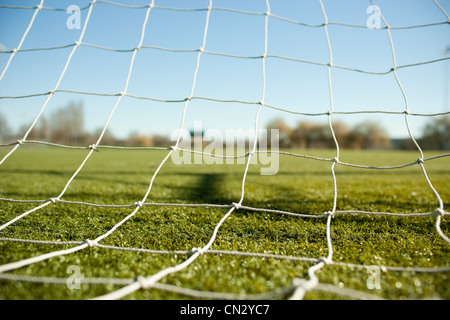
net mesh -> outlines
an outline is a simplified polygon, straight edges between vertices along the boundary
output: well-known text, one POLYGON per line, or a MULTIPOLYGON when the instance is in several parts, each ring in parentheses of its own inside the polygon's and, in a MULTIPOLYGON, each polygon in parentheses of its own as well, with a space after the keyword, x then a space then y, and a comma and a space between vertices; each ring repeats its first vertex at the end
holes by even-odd
MULTIPOLYGON (((86 150, 87 154, 59 193, 49 199, 36 200, 0 198, 1 203, 27 203, 37 205, 2 224, 0 230, 4 230, 30 214, 38 214, 43 208, 60 203, 76 206, 81 210, 85 207, 130 210, 129 214, 111 228, 94 239, 87 239, 76 241, 58 241, 36 240, 2 237, 0 241, 47 245, 51 247, 64 246, 70 247, 0 265, 0 280, 60 284, 67 284, 67 278, 47 277, 16 274, 11 271, 56 257, 68 255, 91 247, 148 254, 188 255, 181 263, 164 268, 154 274, 141 276, 136 279, 110 278, 82 278, 81 282, 89 284, 114 284, 122 287, 97 298, 116 299, 122 298, 138 290, 152 288, 200 298, 225 299, 269 299, 288 295, 294 299, 301 299, 308 291, 321 290, 357 298, 379 298, 370 294, 320 282, 316 273, 327 265, 368 270, 383 270, 432 273, 447 273, 450 269, 446 266, 436 266, 432 268, 379 266, 338 262, 333 260, 332 222, 335 217, 348 215, 401 217, 405 219, 430 216, 435 217, 435 229, 443 241, 450 244, 450 240, 441 228, 441 222, 448 214, 444 208, 444 201, 427 174, 426 166, 428 162, 449 157, 448 153, 426 158, 408 122, 413 117, 431 117, 448 115, 448 112, 436 113, 415 113, 410 111, 407 96, 397 71, 449 60, 449 57, 402 65, 398 65, 391 30, 402 29, 416 29, 449 24, 449 16, 436 0, 434 4, 442 13, 443 20, 429 24, 394 27, 379 13, 383 26, 379 28, 388 35, 393 68, 380 72, 336 65, 333 58, 333 51, 328 30, 330 26, 340 26, 348 28, 367 28, 367 25, 358 25, 329 21, 326 8, 322 1, 318 1, 323 14, 323 24, 313 25, 272 14, 269 0, 265 0, 266 12, 254 12, 218 7, 210 0, 208 6, 203 8, 180 8, 161 6, 152 1, 143 7, 107 1, 94 1, 79 9, 86 14, 79 38, 73 43, 51 47, 21 48, 33 27, 36 17, 43 11, 59 11, 66 12, 66 8, 46 7, 43 0, 36 7, 0 6, 4 9, 33 13, 27 27, 16 49, 0 52, 10 55, 0 77, 1 81, 17 56, 26 52, 71 49, 55 85, 49 91, 19 95, 2 95, 1 99, 27 99, 35 97, 45 97, 44 102, 32 122, 18 141, 2 144, 1 148, 11 148, 0 161, 0 166, 7 161, 14 161, 12 155, 25 144, 45 145, 56 148, 86 150), (253 105, 257 109, 253 119, 254 137, 245 158, 245 164, 240 185, 240 198, 229 204, 187 203, 151 203, 148 199, 159 172, 166 165, 173 154, 179 152, 197 152, 181 146, 181 130, 174 145, 165 147, 135 147, 101 144, 114 115, 123 98, 170 104, 175 103, 182 104, 180 129, 185 128, 190 104, 197 100, 228 104, 253 105), (307 214, 278 209, 249 206, 243 204, 246 197, 246 180, 252 159, 259 154, 271 152, 294 158, 312 160, 329 164, 331 171, 330 178, 333 184, 333 205, 324 214, 307 214), (301 219, 315 219, 326 222, 326 234, 327 254, 318 258, 228 250, 214 250, 213 246, 222 225, 233 213, 240 210, 285 215, 301 219), (256 294, 239 294, 195 290, 184 287, 160 283, 161 279, 184 270, 205 254, 241 256, 276 259, 310 263, 306 279, 293 279, 292 284, 269 292, 256 294), (426 182, 436 199, 436 209, 431 212, 399 213, 356 210, 338 210, 337 201, 340 194, 335 172, 336 165, 371 170, 394 170, 416 166, 420 167, 426 182), (145 194, 133 203, 125 204, 95 203, 64 199, 66 192, 97 150, 103 149, 138 150, 166 152, 161 162, 156 166, 145 194), (215 226, 209 240, 204 246, 187 250, 153 250, 141 248, 104 245, 100 243, 137 214, 144 207, 148 208, 157 207, 203 207, 226 212, 215 226), (351 114, 378 114, 403 117, 410 138, 418 153, 417 159, 400 165, 386 166, 371 166, 340 161, 339 140, 334 133, 333 116, 351 114), (27 139, 53 98, 61 94, 80 96, 85 95, 116 99, 94 144, 80 146, 56 143, 50 141, 27 139), (326 118, 335 146, 335 156, 326 158, 284 151, 258 149, 256 133, 259 128, 260 111, 266 107, 289 115, 326 118), (323 112, 302 112, 284 107, 265 103, 266 87, 266 62, 270 59, 283 60, 290 63, 299 63, 327 69, 329 109, 323 112), (138 96, 128 92, 136 57, 144 50, 152 50, 169 54, 193 53, 197 56, 188 97, 180 99, 163 99, 147 96, 138 96), (258 101, 219 98, 194 95, 201 63, 204 56, 219 56, 245 61, 255 60, 260 62, 261 90, 258 101), (392 75, 403 98, 405 107, 403 111, 367 110, 348 111, 334 110, 332 73, 335 69, 370 75, 392 75), (131 57, 121 91, 116 93, 90 92, 66 89, 61 89, 60 85, 80 47, 87 47, 108 52, 129 52, 131 57), (264 21, 263 50, 260 55, 246 56, 207 50, 208 31, 212 17, 211 13, 217 11, 238 15, 261 17, 264 21), (154 10, 158 12, 177 11, 188 13, 201 13, 204 20, 201 46, 196 49, 179 49, 144 45, 150 14, 154 10), (111 6, 135 10, 144 17, 138 40, 135 47, 125 49, 111 48, 83 41, 89 27, 92 11, 101 10, 103 6, 111 6), (325 63, 272 54, 268 50, 268 35, 271 20, 278 20, 304 28, 323 30, 328 50, 329 61, 325 63)), ((220 156, 200 151, 203 156, 220 156)))

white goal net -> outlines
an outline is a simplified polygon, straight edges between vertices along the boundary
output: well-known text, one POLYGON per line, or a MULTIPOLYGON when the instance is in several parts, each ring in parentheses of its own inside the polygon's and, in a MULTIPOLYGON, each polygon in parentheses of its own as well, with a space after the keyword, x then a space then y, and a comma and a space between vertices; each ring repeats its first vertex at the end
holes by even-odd
MULTIPOLYGON (((0 227, 0 243, 46 246, 45 253, 26 251, 0 265, 0 281, 68 285, 67 277, 51 277, 19 272, 29 266, 95 248, 104 250, 156 256, 183 256, 183 261, 162 266, 158 272, 130 278, 85 277, 76 280, 89 286, 114 285, 114 289, 95 299, 119 299, 144 289, 167 291, 185 296, 206 299, 268 299, 284 297, 300 299, 317 290, 353 298, 380 298, 375 291, 362 291, 320 281, 319 272, 328 268, 362 269, 365 274, 359 281, 372 289, 377 288, 379 272, 403 272, 448 275, 450 264, 429 267, 390 265, 388 260, 377 265, 335 260, 333 222, 340 218, 359 217, 369 225, 374 216, 396 219, 432 218, 444 252, 450 241, 444 222, 449 214, 445 207, 447 191, 437 188, 427 170, 427 164, 441 160, 444 176, 450 154, 443 151, 427 157, 418 131, 426 120, 449 116, 450 112, 441 107, 441 90, 428 83, 433 74, 441 85, 440 71, 450 58, 437 51, 431 55, 428 46, 448 36, 450 20, 448 4, 430 0, 417 3, 358 2, 354 7, 323 0, 303 2, 271 0, 249 1, 76 1, 35 1, 1 1, 0 6, 0 116, 4 115, 20 136, 6 135, 6 125, 2 125, 0 169, 15 161, 15 155, 27 146, 86 153, 53 197, 42 199, 34 196, 28 199, 12 196, 16 183, 1 183, 0 206, 3 215, 0 227), (271 197, 257 206, 247 205, 246 200, 255 189, 247 189, 247 180, 255 158, 277 154, 281 166, 285 159, 326 164, 328 168, 327 178, 332 187, 329 208, 323 212, 295 212, 291 206, 271 208, 271 197), (308 264, 305 277, 293 277, 290 285, 256 293, 238 293, 193 289, 182 284, 168 284, 161 281, 170 275, 182 273, 207 255, 216 255, 223 259, 232 256, 275 260, 308 264), (326 247, 310 255, 240 250, 218 250, 214 248, 224 224, 238 211, 281 216, 324 224, 326 247), (181 153, 206 159, 239 160, 242 168, 238 188, 239 196, 229 203, 152 202, 152 193, 161 172, 181 153), (420 167, 422 182, 434 198, 435 208, 427 212, 408 210, 395 212, 339 207, 339 199, 344 196, 335 170, 340 167, 369 171, 374 174, 420 167), (205 244, 192 243, 192 250, 156 250, 143 247, 106 245, 103 241, 118 233, 144 209, 203 208, 224 213, 215 224, 205 244), (124 152, 165 152, 159 163, 154 163, 145 192, 130 203, 102 201, 93 202, 66 196, 78 177, 102 150, 120 150, 124 152), (67 241, 46 238, 10 237, 4 233, 16 224, 59 204, 70 205, 82 211, 88 208, 120 211, 125 214, 110 227, 98 229, 96 238, 67 241), (373 165, 365 161, 347 163, 335 121, 345 119, 356 121, 366 117, 385 123, 395 135, 400 134, 412 146, 409 161, 395 164, 373 165), (324 121, 330 138, 332 156, 292 150, 260 148, 257 131, 264 128, 264 121, 280 115, 291 121, 302 119, 324 121), (212 125, 222 116, 219 130, 242 128, 251 132, 246 153, 235 155, 217 154, 218 150, 193 150, 183 142, 185 133, 197 120, 212 125), (43 121, 56 114, 57 106, 72 98, 87 100, 87 125, 98 130, 86 140, 56 140, 44 129, 43 121), (110 133, 149 127, 159 130, 175 130, 171 143, 164 145, 125 145, 107 142, 110 133), (392 10, 404 5, 405 14, 396 21, 392 10), (430 41, 423 44, 412 41, 415 33, 430 41), (418 24, 413 13, 415 5, 423 14, 418 24), (23 212, 16 212, 15 205, 26 208, 23 212), (421 88, 410 79, 420 79, 421 88)), ((36 181, 34 189, 47 187, 46 181, 36 181)), ((59 134, 71 130, 67 123, 59 134)), ((40 159, 29 159, 30 164, 40 159)), ((303 200, 292 198, 292 203, 303 200)))

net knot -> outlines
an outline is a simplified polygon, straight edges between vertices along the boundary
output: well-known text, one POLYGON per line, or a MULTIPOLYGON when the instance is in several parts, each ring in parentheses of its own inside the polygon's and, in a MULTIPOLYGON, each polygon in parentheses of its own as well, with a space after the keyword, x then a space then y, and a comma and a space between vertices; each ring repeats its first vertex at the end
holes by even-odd
POLYGON ((333 217, 334 216, 334 212, 332 211, 327 211, 323 213, 326 217, 327 216, 333 217))
POLYGON ((172 146, 170 147, 172 151, 177 151, 178 149, 178 147, 176 146, 172 146))
POLYGON ((36 7, 36 9, 40 10, 44 7, 42 5, 38 4, 36 7))
POLYGON ((339 162, 339 158, 338 157, 334 157, 332 160, 332 162, 333 162, 338 164, 339 162))
POLYGON ((149 280, 145 277, 141 276, 139 276, 135 279, 137 280, 135 281, 139 283, 141 288, 143 289, 147 289, 149 288, 151 284, 149 280))
POLYGON ((423 163, 424 163, 424 159, 420 158, 419 157, 416 161, 416 163, 420 164, 423 163))
POLYGON ((96 151, 97 151, 97 145, 95 144, 91 144, 93 145, 89 145, 88 148, 93 150, 96 151))
POLYGON ((81 42, 79 41, 77 41, 73 44, 76 46, 82 45, 81 44, 81 42))
POLYGON ((321 262, 325 264, 325 265, 329 265, 333 264, 333 261, 331 259, 324 257, 320 257, 318 260, 319 264, 321 262))
POLYGON ((436 214, 442 217, 445 215, 445 211, 443 209, 439 208, 435 210, 435 214, 436 214))
POLYGON ((88 247, 92 247, 96 246, 97 242, 94 240, 87 239, 83 241, 85 242, 84 243, 88 245, 88 247))
POLYGON ((206 250, 202 248, 198 247, 195 247, 191 249, 191 252, 194 253, 199 253, 199 255, 200 255, 204 254, 206 250))
POLYGON ((24 142, 24 140, 17 140, 17 144, 22 145, 24 142))
POLYGON ((240 203, 236 203, 234 202, 233 201, 232 206, 237 210, 241 208, 241 204, 240 203))
POLYGON ((50 198, 51 203, 55 203, 59 201, 59 199, 57 198, 50 198))
POLYGON ((141 208, 143 206, 143 202, 142 201, 139 201, 135 202, 135 204, 136 206, 141 208))
POLYGON ((14 54, 18 52, 18 50, 19 49, 16 48, 12 49, 12 53, 14 53, 14 54))

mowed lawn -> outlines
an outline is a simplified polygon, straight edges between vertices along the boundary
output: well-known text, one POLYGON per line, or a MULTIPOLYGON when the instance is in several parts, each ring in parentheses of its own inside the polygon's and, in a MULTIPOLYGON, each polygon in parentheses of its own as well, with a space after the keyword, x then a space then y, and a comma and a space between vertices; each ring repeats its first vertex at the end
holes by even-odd
MULTIPOLYGON (((389 270, 380 273, 380 288, 371 289, 366 286, 370 273, 358 265, 415 268, 450 268, 450 245, 439 236, 435 228, 436 216, 416 217, 395 217, 360 214, 341 214, 331 219, 331 235, 334 265, 326 265, 317 273, 320 283, 356 290, 388 299, 450 298, 450 272, 427 273, 389 270)), ((318 259, 328 255, 326 236, 326 219, 298 217, 240 209, 233 212, 221 227, 211 248, 217 250, 262 253, 318 259)), ((203 291, 249 294, 268 292, 290 285, 295 278, 310 279, 306 271, 316 262, 231 255, 225 254, 202 254, 185 269, 162 279, 160 283, 203 291)), ((279 167, 276 175, 261 175, 259 164, 251 164, 245 183, 244 206, 283 210, 291 212, 320 215, 332 209, 334 195, 331 162, 279 155, 279 167)), ((358 210, 401 213, 434 212, 439 206, 437 198, 428 185, 419 164, 395 170, 379 170, 348 167, 337 163, 335 167, 338 194, 336 210, 358 210)), ((152 176, 169 151, 165 150, 117 150, 102 149, 94 153, 70 185, 62 199, 100 204, 132 204, 143 199, 152 176)), ((207 244, 217 224, 230 208, 143 206, 137 213, 100 243, 118 247, 187 251, 207 244)), ((58 196, 89 151, 22 145, 0 168, 0 198, 32 200, 45 200, 58 196)), ((169 159, 157 174, 146 203, 229 204, 240 200, 245 164, 196 164, 176 165, 169 159)), ((77 266, 84 278, 134 279, 140 276, 149 276, 186 260, 190 254, 159 254, 88 247, 77 252, 43 261, 7 272, 14 275, 67 278, 69 266, 77 266)), ((132 212, 134 208, 104 208, 77 204, 53 203, 26 216, 0 231, 0 238, 57 241, 81 241, 101 236, 132 212)), ((80 289, 69 289, 66 284, 41 283, 0 280, 0 299, 88 299, 119 289, 117 284, 82 284, 80 289)), ((341 150, 339 161, 370 166, 390 166, 414 162, 421 155, 416 151, 359 151, 341 150)), ((73 246, 0 241, 0 265, 5 264, 73 246)), ((450 204, 450 156, 424 162, 431 181, 444 202, 447 211, 450 204)), ((40 204, 0 201, 0 225, 40 204)), ((129 294, 125 299, 185 299, 190 297, 168 291, 148 289, 129 294)), ((305 299, 347 299, 345 295, 318 290, 306 293, 305 299)), ((288 150, 297 153, 331 159, 335 157, 335 150, 288 150)), ((449 216, 444 216, 440 225, 444 233, 450 235, 449 216)), ((425 157, 435 156, 439 152, 425 152, 425 157)), ((4 156, 10 149, 1 148, 0 157, 4 156)))

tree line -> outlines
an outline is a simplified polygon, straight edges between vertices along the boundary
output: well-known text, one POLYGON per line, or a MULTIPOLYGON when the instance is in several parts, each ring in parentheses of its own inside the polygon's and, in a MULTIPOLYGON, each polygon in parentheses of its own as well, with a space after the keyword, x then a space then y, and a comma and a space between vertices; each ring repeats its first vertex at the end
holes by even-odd
MULTIPOLYGON (((299 121, 295 126, 291 127, 282 119, 274 119, 266 127, 268 134, 273 129, 277 129, 279 134, 279 148, 336 148, 334 136, 337 140, 340 148, 357 149, 412 149, 416 148, 412 139, 391 139, 380 123, 372 121, 367 121, 351 126, 339 121, 332 122, 333 134, 328 123, 319 123, 307 121, 299 121)), ((85 127, 84 111, 82 102, 71 102, 65 107, 56 110, 46 117, 42 116, 28 136, 27 140, 38 140, 71 145, 78 145, 89 144, 98 139, 101 129, 89 133, 85 127)), ((446 150, 450 148, 448 141, 450 137, 450 116, 433 118, 426 124, 421 136, 415 138, 423 149, 433 149, 446 150)), ((117 139, 108 129, 102 138, 102 144, 109 145, 156 146, 170 146, 173 142, 167 137, 159 135, 145 135, 134 132, 124 139, 117 139)), ((5 118, 0 113, 0 144, 20 139, 29 127, 24 126, 16 133, 12 132, 5 118)))
MULTIPOLYGON (((279 140, 280 148, 336 148, 335 136, 340 148, 353 149, 394 149, 411 150, 417 148, 414 142, 411 138, 397 139, 392 139, 380 123, 368 120, 351 127, 340 121, 332 122, 333 133, 329 124, 316 123, 307 121, 300 121, 293 127, 288 126, 283 119, 275 119, 268 124, 267 129, 279 129, 279 140)), ((421 135, 415 139, 422 149, 435 150, 448 150, 450 146, 449 140, 450 136, 450 117, 445 116, 432 119, 425 126, 421 135)))
POLYGON ((335 136, 338 142, 340 147, 354 149, 386 149, 391 147, 391 140, 387 132, 378 123, 367 121, 351 127, 342 122, 336 122, 332 123, 333 133, 329 124, 317 123, 306 121, 299 121, 295 127, 291 128, 281 119, 274 119, 267 127, 267 129, 279 129, 279 143, 281 148, 336 148, 335 136))

